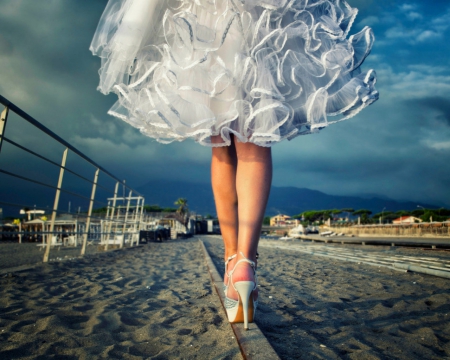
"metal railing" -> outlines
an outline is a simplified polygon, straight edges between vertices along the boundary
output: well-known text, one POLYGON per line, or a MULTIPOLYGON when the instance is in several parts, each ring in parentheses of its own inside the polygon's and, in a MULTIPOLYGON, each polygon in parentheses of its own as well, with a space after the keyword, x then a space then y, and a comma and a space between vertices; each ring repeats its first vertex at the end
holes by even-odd
MULTIPOLYGON (((45 250, 43 261, 48 262, 51 247, 65 234, 82 239, 81 255, 85 254, 88 241, 93 235, 91 229, 93 224, 100 224, 100 233, 96 233, 102 241, 106 241, 105 249, 108 248, 109 238, 119 227, 122 234, 120 242, 120 248, 124 246, 127 231, 131 236, 131 247, 136 239, 136 235, 139 231, 142 218, 145 198, 141 194, 127 185, 125 180, 121 180, 91 159, 85 154, 43 125, 10 101, 0 95, 0 103, 4 106, 0 116, 0 161, 9 155, 4 153, 5 146, 9 146, 16 158, 9 163, 15 164, 21 161, 25 161, 23 165, 10 170, 0 162, 0 175, 5 178, 4 183, 0 185, 5 194, 9 185, 13 185, 15 181, 25 183, 24 190, 29 186, 35 187, 41 191, 50 189, 55 191, 53 205, 50 209, 42 204, 36 207, 36 199, 27 198, 25 203, 16 203, 15 198, 11 201, 0 197, 0 204, 9 208, 30 209, 27 213, 37 213, 41 209, 51 210, 51 220, 42 222, 41 231, 37 231, 35 226, 34 231, 30 230, 31 226, 24 225, 27 229, 22 232, 22 223, 18 224, 19 228, 18 234, 20 243, 25 236, 42 236, 42 246, 45 250), (31 125, 33 129, 46 139, 55 143, 62 150, 60 162, 55 161, 45 154, 45 146, 40 147, 37 151, 32 149, 26 144, 26 140, 20 141, 22 136, 5 137, 6 130, 10 133, 17 125, 7 124, 12 114, 17 115, 17 121, 22 120, 31 125), (40 161, 59 170, 57 178, 53 184, 49 180, 49 176, 43 176, 42 180, 22 168, 33 161, 40 161), (84 226, 71 228, 69 232, 61 230, 63 226, 58 226, 57 215, 68 214, 76 218, 75 225, 81 218, 84 226), (79 205, 77 214, 70 212, 70 200, 68 212, 61 211, 60 198, 63 193, 69 199, 77 199, 73 202, 83 203, 83 213, 79 205), (94 169, 91 179, 75 168, 80 160, 84 171, 86 167, 94 169), (105 216, 96 215, 94 211, 94 205, 106 208, 105 216), (68 154, 76 155, 73 168, 68 166, 68 154), (98 196, 98 189, 107 194, 102 202, 98 196), (65 174, 70 174, 75 181, 69 182, 64 180, 65 174), (82 186, 90 188, 90 194, 79 191, 82 186), (119 185, 123 186, 123 197, 118 197, 119 185), (123 206, 117 205, 118 199, 122 200, 123 206), (129 215, 131 209, 135 209, 133 215, 129 215), (27 161, 22 158, 32 156, 27 161), (100 178, 105 180, 100 184, 100 178), (131 205, 136 200, 136 206, 131 205), (125 190, 129 195, 125 197, 125 190)), ((18 198, 20 191, 15 191, 18 198)), ((52 156, 56 151, 52 150, 52 156)))

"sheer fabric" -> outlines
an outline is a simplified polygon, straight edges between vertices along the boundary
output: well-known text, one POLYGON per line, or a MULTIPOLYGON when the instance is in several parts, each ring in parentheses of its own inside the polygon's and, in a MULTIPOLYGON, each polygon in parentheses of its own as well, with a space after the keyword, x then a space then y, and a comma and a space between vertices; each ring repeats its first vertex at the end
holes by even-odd
POLYGON ((376 75, 374 70, 361 71, 360 67, 372 48, 374 37, 372 30, 368 27, 349 37, 349 33, 358 11, 341 0, 175 0, 109 0, 89 49, 102 60, 99 89, 103 94, 117 93, 118 100, 108 113, 133 125, 144 134, 164 143, 191 138, 205 146, 225 146, 230 144, 230 137, 233 133, 241 142, 251 142, 261 146, 266 146, 304 134, 316 132, 330 124, 350 118, 378 99, 378 93, 375 89, 376 75))

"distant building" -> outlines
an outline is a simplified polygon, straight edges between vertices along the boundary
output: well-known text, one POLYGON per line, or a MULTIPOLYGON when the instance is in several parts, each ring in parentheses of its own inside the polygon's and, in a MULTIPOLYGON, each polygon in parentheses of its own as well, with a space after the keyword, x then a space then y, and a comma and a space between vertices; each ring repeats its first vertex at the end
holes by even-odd
POLYGON ((33 209, 35 210, 29 210, 21 209, 20 212, 20 214, 26 214, 29 222, 31 220, 31 216, 33 213, 33 219, 37 218, 36 217, 36 215, 44 215, 45 213, 45 211, 43 210, 39 210, 33 209))
POLYGON ((177 238, 177 234, 183 234, 185 235, 190 234, 194 234, 195 228, 195 218, 193 217, 189 218, 185 218, 184 216, 177 213, 170 213, 163 218, 158 221, 159 225, 166 226, 170 227, 171 231, 171 238, 177 238))
POLYGON ((333 218, 333 221, 336 223, 345 223, 349 222, 349 218, 347 217, 335 217, 337 218, 333 218))
POLYGON ((299 224, 299 220, 295 219, 292 219, 290 216, 286 215, 280 214, 270 218, 270 226, 286 226, 293 225, 297 226, 299 224))
POLYGON ((412 216, 403 216, 399 218, 393 220, 393 224, 410 224, 420 222, 422 222, 423 221, 419 218, 412 216))

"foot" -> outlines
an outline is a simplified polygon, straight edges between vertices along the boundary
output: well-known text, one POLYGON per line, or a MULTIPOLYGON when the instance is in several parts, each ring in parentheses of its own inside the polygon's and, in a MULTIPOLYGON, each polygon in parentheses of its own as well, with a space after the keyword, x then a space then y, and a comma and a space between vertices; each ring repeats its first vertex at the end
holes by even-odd
POLYGON ((229 281, 229 286, 225 288, 225 307, 228 319, 231 323, 244 323, 244 329, 248 330, 248 324, 254 321, 255 312, 257 307, 257 300, 258 296, 257 287, 257 281, 255 268, 256 264, 252 261, 246 258, 242 252, 241 252, 237 258, 233 269, 228 273, 229 281))
MULTIPOLYGON (((243 258, 243 257, 239 255, 228 263, 228 269, 233 269, 228 271, 228 275, 226 272, 224 279, 224 283, 229 285, 226 292, 225 296, 229 298, 235 300, 240 299, 236 290, 232 285, 230 280, 228 276, 232 273, 232 282, 235 283, 241 281, 251 281, 256 282, 255 276, 255 272, 252 266, 247 262, 241 262, 236 265, 237 262, 243 258)), ((253 292, 253 298, 255 302, 258 297, 258 287, 253 292)))

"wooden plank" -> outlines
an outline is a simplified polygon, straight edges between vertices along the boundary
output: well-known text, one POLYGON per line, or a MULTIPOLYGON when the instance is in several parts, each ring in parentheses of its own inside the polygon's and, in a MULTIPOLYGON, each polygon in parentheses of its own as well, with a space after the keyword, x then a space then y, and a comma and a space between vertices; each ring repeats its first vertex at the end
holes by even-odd
MULTIPOLYGON (((250 323, 249 326, 249 330, 244 330, 243 324, 230 324, 234 332, 243 357, 250 360, 255 359, 268 359, 275 360, 280 359, 264 335, 259 328, 256 323, 250 323)), ((225 311, 224 302, 225 298, 222 287, 223 281, 214 264, 203 242, 199 240, 202 248, 212 281, 214 287, 221 301, 223 308, 224 313, 225 311)))

